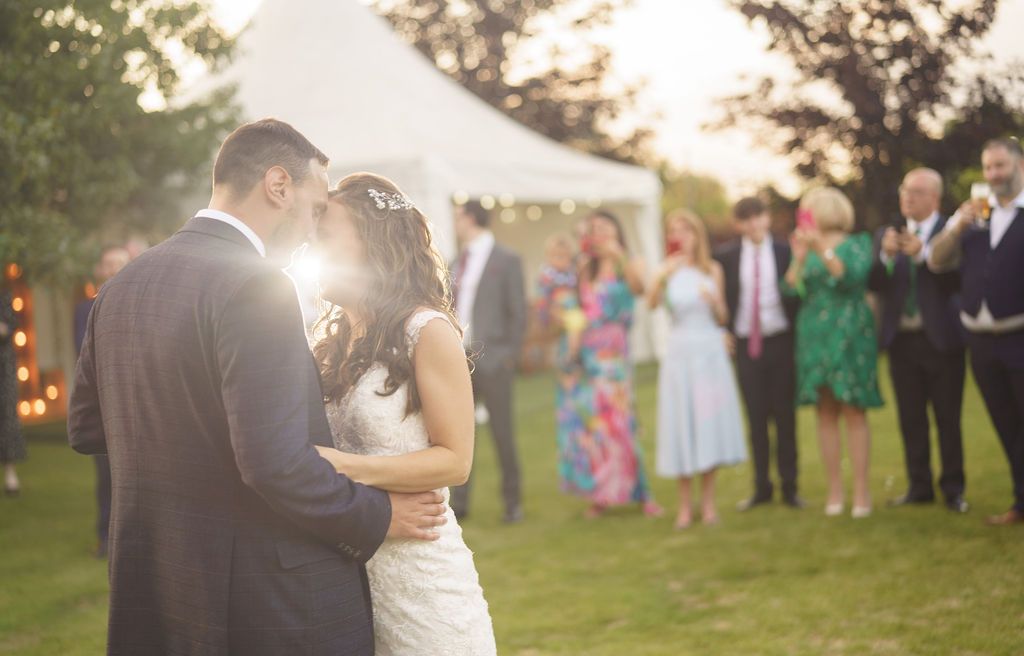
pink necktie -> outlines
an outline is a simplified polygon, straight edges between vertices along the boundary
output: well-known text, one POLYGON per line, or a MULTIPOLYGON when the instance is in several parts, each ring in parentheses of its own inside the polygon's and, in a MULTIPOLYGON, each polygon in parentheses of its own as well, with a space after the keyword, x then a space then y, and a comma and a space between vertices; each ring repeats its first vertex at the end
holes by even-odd
POLYGON ((762 355, 763 343, 761 329, 760 306, 760 280, 761 276, 760 265, 760 248, 755 248, 754 255, 754 278, 753 287, 754 291, 751 312, 751 325, 749 338, 747 348, 748 354, 751 359, 757 359, 762 355))

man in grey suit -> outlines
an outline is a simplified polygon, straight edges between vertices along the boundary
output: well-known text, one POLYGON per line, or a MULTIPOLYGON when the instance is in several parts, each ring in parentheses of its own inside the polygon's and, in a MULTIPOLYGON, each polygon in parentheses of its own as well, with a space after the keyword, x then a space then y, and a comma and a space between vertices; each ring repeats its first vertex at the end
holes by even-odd
POLYGON ((101 289, 88 319, 69 409, 69 442, 77 452, 109 455, 113 493, 109 546, 111 587, 108 654, 185 655, 372 654, 374 647, 370 601, 364 565, 386 536, 432 539, 430 528, 443 522, 439 494, 397 495, 362 486, 336 473, 313 446, 331 444, 318 375, 307 346, 295 288, 275 260, 306 240, 327 203, 327 158, 291 126, 271 118, 241 126, 225 140, 216 159, 212 203, 167 241, 141 255, 101 289))
MULTIPOLYGON (((472 377, 475 398, 482 401, 489 417, 489 423, 501 469, 505 523, 514 523, 523 519, 520 485, 520 471, 516 447, 513 408, 513 386, 516 368, 526 328, 526 307, 521 260, 515 253, 497 243, 490 229, 491 213, 478 202, 472 201, 457 208, 455 215, 455 231, 461 246, 459 258, 453 268, 456 312, 465 329, 464 337, 467 350, 476 359, 472 377)), ((452 490, 452 507, 457 517, 465 518, 469 510, 470 481, 452 490)))

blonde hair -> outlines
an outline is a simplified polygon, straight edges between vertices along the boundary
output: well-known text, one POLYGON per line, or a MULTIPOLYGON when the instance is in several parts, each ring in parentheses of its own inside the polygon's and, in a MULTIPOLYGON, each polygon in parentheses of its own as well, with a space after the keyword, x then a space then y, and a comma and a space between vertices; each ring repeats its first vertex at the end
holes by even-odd
POLYGON ((820 230, 825 231, 835 230, 850 233, 854 227, 854 208, 849 199, 838 189, 834 187, 819 187, 810 190, 802 198, 800 204, 801 209, 809 210, 820 230))
POLYGON ((567 250, 570 254, 575 253, 576 245, 572 237, 566 233, 556 233, 547 237, 544 242, 544 253, 548 254, 556 248, 561 248, 567 250))
POLYGON ((707 229, 702 219, 694 212, 688 209, 678 209, 669 213, 665 218, 664 224, 666 229, 674 223, 680 221, 687 225, 694 234, 694 248, 693 263, 695 267, 705 273, 711 274, 712 268, 712 262, 710 244, 707 229))

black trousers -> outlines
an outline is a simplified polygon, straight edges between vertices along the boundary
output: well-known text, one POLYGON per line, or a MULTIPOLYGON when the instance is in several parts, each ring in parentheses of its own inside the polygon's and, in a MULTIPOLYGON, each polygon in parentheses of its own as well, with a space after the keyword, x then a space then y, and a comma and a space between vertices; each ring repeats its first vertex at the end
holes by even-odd
POLYGON ((93 456, 96 472, 96 490, 97 512, 96 528, 98 541, 104 547, 107 543, 109 530, 111 507, 111 475, 109 459, 104 455, 93 456))
POLYGON ((776 436, 776 463, 784 497, 796 496, 797 490, 797 458, 795 389, 796 385, 795 368, 794 339, 792 331, 764 338, 762 355, 754 361, 747 353, 748 339, 737 339, 736 358, 738 379, 747 412, 749 434, 754 466, 754 497, 769 499, 773 494, 773 486, 769 472, 770 462, 769 420, 774 423, 776 436))
POLYGON ((907 497, 925 502, 934 498, 930 445, 929 404, 934 412, 942 468, 938 486, 946 499, 950 500, 963 494, 965 486, 961 416, 966 367, 965 352, 961 349, 945 352, 937 350, 928 339, 924 331, 898 332, 888 350, 890 373, 895 394, 900 429, 903 441, 908 482, 907 497))
MULTIPOLYGON (((519 508, 521 501, 520 470, 515 435, 513 404, 514 370, 501 368, 496 370, 481 371, 477 370, 473 372, 472 379, 474 398, 482 401, 488 412, 490 428, 501 472, 502 486, 502 495, 506 514, 519 508)), ((451 489, 451 505, 454 512, 462 517, 469 511, 472 474, 466 484, 451 489)))
POLYGON ((1002 335, 971 334, 968 339, 971 356, 972 371, 985 402, 989 414, 1001 442, 1010 467, 1013 485, 1014 509, 1024 513, 1024 330, 1002 335))

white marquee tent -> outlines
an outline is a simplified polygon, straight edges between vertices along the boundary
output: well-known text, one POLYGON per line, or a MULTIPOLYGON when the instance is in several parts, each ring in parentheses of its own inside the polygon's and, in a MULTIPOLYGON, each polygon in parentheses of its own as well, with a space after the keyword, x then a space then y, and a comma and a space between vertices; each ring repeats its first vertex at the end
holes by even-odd
MULTIPOLYGON (((396 37, 389 24, 358 0, 265 0, 240 39, 235 63, 216 78, 199 83, 198 88, 230 82, 238 87, 237 99, 248 119, 273 116, 292 123, 331 157, 331 181, 362 169, 390 176, 433 221, 436 238, 447 258, 456 253, 452 225, 453 199, 472 198, 495 203, 497 239, 523 255, 526 274, 532 281, 542 262, 542 241, 553 232, 566 231, 593 206, 608 207, 623 218, 631 251, 654 263, 662 251, 659 215, 660 184, 654 172, 577 152, 519 125, 448 78, 416 50, 396 37)), ((646 359, 652 355, 649 322, 641 311, 633 340, 635 356, 646 359)))

